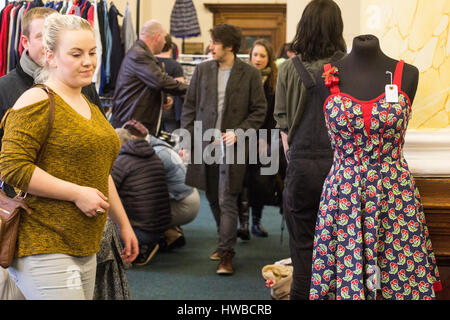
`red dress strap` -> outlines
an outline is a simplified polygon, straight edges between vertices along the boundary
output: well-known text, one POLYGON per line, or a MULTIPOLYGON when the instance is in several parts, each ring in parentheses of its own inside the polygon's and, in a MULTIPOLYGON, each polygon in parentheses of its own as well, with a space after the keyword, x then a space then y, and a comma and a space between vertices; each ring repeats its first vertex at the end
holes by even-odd
MULTIPOLYGON (((332 71, 332 69, 331 64, 325 64, 324 67, 324 72, 325 82, 327 78, 327 75, 330 75, 330 71, 332 71)), ((334 83, 329 87, 332 94, 335 95, 335 94, 339 94, 340 92, 339 86, 336 84, 334 83)))
POLYGON ((404 62, 405 61, 401 60, 397 63, 396 69, 394 75, 394 79, 393 84, 397 85, 398 89, 398 91, 401 91, 401 85, 403 72, 404 62))

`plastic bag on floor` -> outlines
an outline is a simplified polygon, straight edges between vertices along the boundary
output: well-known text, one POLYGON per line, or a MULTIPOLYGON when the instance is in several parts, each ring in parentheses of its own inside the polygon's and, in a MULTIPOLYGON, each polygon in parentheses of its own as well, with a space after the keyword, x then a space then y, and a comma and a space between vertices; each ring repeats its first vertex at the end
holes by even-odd
POLYGON ((262 274, 266 282, 266 287, 271 289, 271 295, 273 299, 278 300, 289 300, 290 294, 290 290, 292 282, 292 275, 293 269, 290 258, 288 259, 284 259, 279 261, 274 264, 264 266, 262 270, 262 274))

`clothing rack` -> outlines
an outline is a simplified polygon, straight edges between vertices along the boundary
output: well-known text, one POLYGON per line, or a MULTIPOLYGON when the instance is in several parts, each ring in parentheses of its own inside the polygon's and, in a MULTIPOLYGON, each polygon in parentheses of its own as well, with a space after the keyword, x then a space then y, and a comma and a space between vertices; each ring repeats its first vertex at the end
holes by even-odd
POLYGON ((8 15, 13 10, 18 11, 12 15, 13 19, 8 18, 7 23, 3 23, 0 35, 1 44, 0 49, 0 76, 5 75, 14 69, 21 57, 23 50, 20 39, 20 26, 21 20, 26 11, 19 15, 19 11, 28 6, 35 7, 47 6, 57 10, 62 13, 67 14, 75 14, 88 20, 94 28, 96 33, 101 40, 97 52, 100 57, 97 63, 97 69, 93 80, 96 84, 97 90, 99 94, 108 96, 113 92, 115 85, 115 81, 125 52, 132 44, 136 39, 136 33, 134 29, 134 24, 131 19, 131 12, 127 2, 127 23, 125 29, 121 29, 116 17, 121 16, 125 18, 119 11, 113 1, 83 0, 64 1, 56 0, 34 0, 20 1, 16 0, 14 1, 2 2, 1 5, 6 4, 0 11, 2 13, 4 8, 9 7, 8 15), (123 39, 127 39, 127 46, 123 45, 123 39), (103 25, 103 21, 110 21, 103 25), (126 32, 127 36, 122 37, 126 32))

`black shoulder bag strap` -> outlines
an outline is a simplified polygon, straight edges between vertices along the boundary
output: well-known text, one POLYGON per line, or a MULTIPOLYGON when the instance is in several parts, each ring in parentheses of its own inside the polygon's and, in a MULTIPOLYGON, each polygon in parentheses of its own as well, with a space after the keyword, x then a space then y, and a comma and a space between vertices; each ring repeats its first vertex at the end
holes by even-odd
POLYGON ((309 89, 315 86, 315 83, 312 78, 310 74, 305 67, 301 61, 299 56, 297 55, 292 59, 295 67, 306 89, 309 89))

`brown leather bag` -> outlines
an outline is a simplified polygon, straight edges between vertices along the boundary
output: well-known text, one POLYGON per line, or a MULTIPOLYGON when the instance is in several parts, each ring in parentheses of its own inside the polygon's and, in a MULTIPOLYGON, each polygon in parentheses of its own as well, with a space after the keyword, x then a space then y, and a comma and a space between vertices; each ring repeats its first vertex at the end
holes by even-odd
MULTIPOLYGON (((15 198, 9 198, 1 188, 0 190, 0 266, 7 269, 12 263, 15 254, 16 244, 18 233, 21 213, 24 209, 29 215, 33 211, 25 204, 26 192, 23 196, 21 191, 15 198)), ((33 87, 39 87, 44 89, 47 93, 49 97, 49 112, 48 131, 45 141, 38 154, 36 164, 39 163, 46 147, 48 138, 52 129, 54 120, 55 112, 54 95, 52 90, 44 85, 36 85, 33 87)), ((11 109, 10 108, 2 119, 1 126, 3 127, 5 120, 11 109)), ((3 181, 0 186, 3 187, 3 181)))

